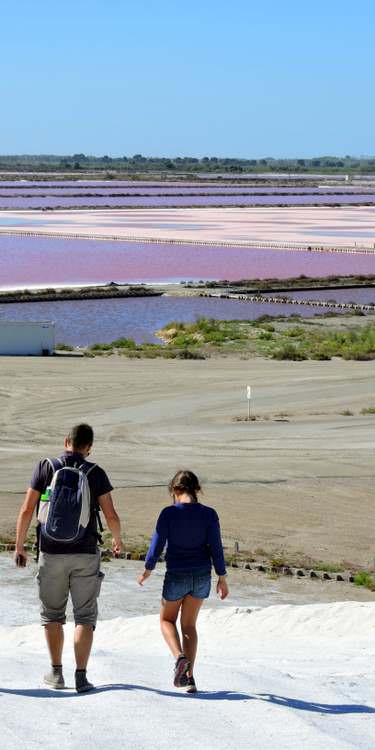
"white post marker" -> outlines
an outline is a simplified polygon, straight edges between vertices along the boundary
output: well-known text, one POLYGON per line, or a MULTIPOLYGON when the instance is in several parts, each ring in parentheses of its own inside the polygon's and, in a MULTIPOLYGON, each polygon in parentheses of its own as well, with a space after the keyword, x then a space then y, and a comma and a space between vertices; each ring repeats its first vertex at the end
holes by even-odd
POLYGON ((250 411, 251 393, 251 387, 249 384, 247 387, 247 392, 248 410, 248 420, 250 420, 250 411))

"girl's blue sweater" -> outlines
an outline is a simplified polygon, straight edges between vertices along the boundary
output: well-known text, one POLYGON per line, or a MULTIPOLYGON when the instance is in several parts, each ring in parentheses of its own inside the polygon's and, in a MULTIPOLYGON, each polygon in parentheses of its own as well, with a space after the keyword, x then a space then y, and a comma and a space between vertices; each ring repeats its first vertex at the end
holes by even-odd
POLYGON ((218 515, 214 509, 198 503, 176 503, 163 509, 159 516, 146 559, 145 567, 149 570, 153 570, 167 543, 166 562, 168 571, 187 571, 197 568, 210 570, 212 562, 217 575, 225 575, 226 571, 218 515))

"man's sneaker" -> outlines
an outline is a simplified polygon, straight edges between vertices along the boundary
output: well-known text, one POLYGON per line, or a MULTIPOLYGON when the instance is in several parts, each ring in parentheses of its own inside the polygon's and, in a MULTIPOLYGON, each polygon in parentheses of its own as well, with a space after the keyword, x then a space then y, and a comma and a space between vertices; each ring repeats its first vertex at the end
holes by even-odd
POLYGON ((82 670, 76 670, 75 674, 75 678, 76 692, 81 693, 88 692, 95 689, 93 684, 88 681, 86 674, 86 669, 82 670))
POLYGON ((186 688, 186 693, 196 693, 197 691, 196 683, 195 682, 194 677, 188 677, 188 680, 186 688))
POLYGON ((174 687, 183 687, 187 685, 188 680, 187 673, 190 668, 190 663, 185 655, 181 655, 177 660, 175 665, 174 672, 174 687))
POLYGON ((65 684, 63 675, 62 666, 52 666, 51 671, 44 676, 44 682, 51 687, 56 690, 60 690, 65 688, 65 684))

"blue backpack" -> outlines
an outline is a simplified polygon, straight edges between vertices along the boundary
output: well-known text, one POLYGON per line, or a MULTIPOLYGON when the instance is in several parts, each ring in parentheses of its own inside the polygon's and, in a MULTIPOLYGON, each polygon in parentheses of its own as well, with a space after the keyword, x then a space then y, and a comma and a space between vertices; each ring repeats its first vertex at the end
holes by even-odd
POLYGON ((53 470, 52 482, 41 497, 37 516, 40 524, 40 533, 51 543, 64 544, 68 545, 76 543, 82 539, 86 533, 92 512, 90 490, 88 479, 89 474, 96 465, 84 463, 77 468, 64 465, 60 459, 47 459, 53 470))

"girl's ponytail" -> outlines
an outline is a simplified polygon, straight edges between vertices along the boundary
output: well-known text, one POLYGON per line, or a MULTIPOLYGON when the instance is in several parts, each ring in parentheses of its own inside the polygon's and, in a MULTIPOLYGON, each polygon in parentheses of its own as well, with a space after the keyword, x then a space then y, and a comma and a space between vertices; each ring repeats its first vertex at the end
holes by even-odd
POLYGON ((175 497, 175 492, 184 493, 190 496, 192 502, 198 502, 197 494, 201 491, 201 487, 198 478, 193 472, 186 470, 179 470, 169 483, 169 491, 172 497, 175 497))

